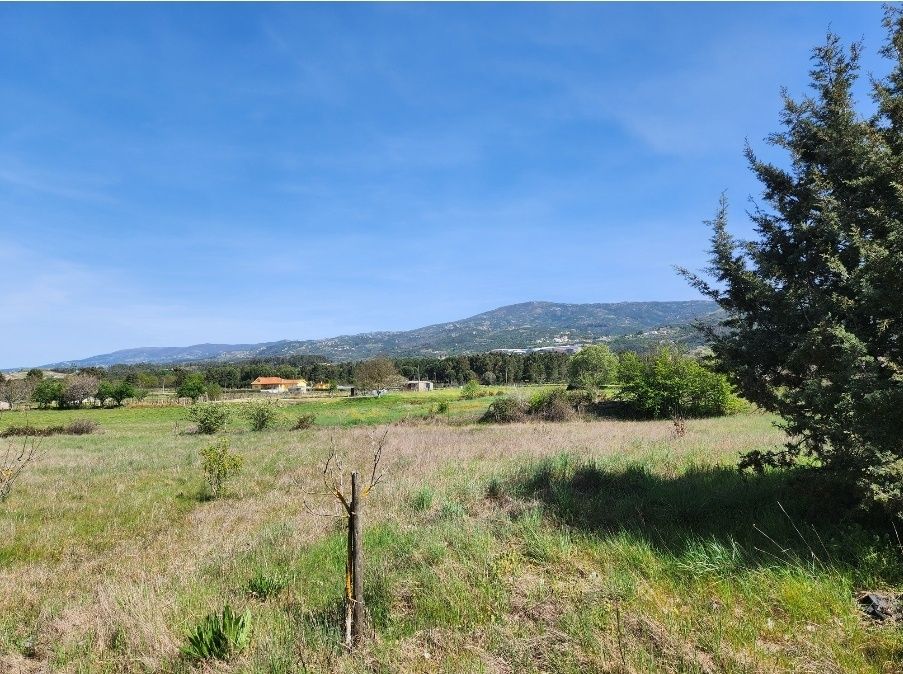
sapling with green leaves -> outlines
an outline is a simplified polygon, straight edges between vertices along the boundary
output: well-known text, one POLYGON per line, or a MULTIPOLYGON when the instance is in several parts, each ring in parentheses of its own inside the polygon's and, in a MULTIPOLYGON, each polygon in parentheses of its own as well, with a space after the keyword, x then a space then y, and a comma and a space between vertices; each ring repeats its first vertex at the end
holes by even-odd
POLYGON ((229 478, 240 473, 243 466, 243 458, 240 454, 230 451, 228 438, 222 438, 217 442, 201 450, 202 464, 202 469, 212 498, 216 498, 221 495, 224 484, 229 478))

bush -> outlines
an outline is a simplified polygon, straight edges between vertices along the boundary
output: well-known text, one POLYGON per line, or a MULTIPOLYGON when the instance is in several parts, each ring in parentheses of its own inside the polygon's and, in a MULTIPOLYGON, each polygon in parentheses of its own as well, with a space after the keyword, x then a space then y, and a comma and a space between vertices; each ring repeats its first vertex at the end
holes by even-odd
POLYGON ((98 430, 99 426, 95 421, 87 419, 77 419, 64 426, 65 434, 74 435, 79 435, 92 434, 98 430))
POLYGON ((206 389, 206 393, 209 400, 219 400, 222 396, 223 390, 221 386, 216 382, 212 382, 207 385, 206 389))
POLYGON ((242 456, 229 450, 229 441, 224 438, 218 442, 205 448, 201 451, 202 461, 202 469, 212 498, 218 497, 226 480, 230 477, 241 472, 243 461, 242 456))
POLYGON ((250 424, 252 431, 261 431, 271 426, 277 417, 276 405, 268 401, 257 401, 246 404, 242 413, 244 417, 250 424))
POLYGON ((472 400, 481 397, 485 395, 483 388, 475 378, 469 381, 462 387, 460 396, 462 400, 472 400))
POLYGON ((247 648, 250 639, 251 619, 250 609, 240 615, 233 612, 227 604, 221 614, 214 613, 207 616, 203 622, 187 637, 187 643, 182 649, 183 655, 192 660, 207 660, 212 659, 225 660, 247 648))
POLYGON ((0 437, 39 437, 57 435, 81 435, 95 433, 99 427, 97 423, 91 420, 84 419, 80 419, 71 422, 66 425, 59 425, 43 427, 38 427, 27 425, 13 425, 6 428, 0 433, 0 437))
POLYGON ((522 399, 508 396, 495 399, 489 406, 486 412, 482 416, 480 421, 490 423, 511 423, 525 420, 528 410, 528 406, 522 399))
POLYGON ((450 407, 449 402, 445 400, 441 400, 437 405, 435 411, 436 414, 448 414, 450 407))
POLYGON ((622 356, 621 369, 622 386, 618 398, 628 403, 636 415, 649 418, 682 418, 722 416, 737 410, 741 405, 724 375, 709 371, 694 359, 682 356, 670 349, 663 349, 652 356, 642 358, 633 353, 622 356))
POLYGON ((197 432, 204 434, 212 434, 224 429, 230 415, 228 410, 223 404, 209 403, 204 403, 193 406, 188 412, 188 418, 197 424, 197 432))
POLYGON ((291 430, 307 430, 313 427, 315 420, 315 414, 301 414, 296 420, 291 430))
POLYGON ((566 421, 575 418, 576 412, 574 405, 567 392, 562 388, 553 388, 548 390, 540 391, 531 398, 528 411, 530 415, 546 421, 566 421))

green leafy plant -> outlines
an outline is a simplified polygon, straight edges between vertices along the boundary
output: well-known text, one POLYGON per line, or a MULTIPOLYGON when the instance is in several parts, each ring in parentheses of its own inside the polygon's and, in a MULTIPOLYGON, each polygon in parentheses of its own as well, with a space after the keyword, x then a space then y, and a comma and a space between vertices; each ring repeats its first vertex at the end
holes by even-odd
POLYGON ((244 406, 242 414, 249 423, 252 431, 262 431, 273 425, 277 415, 277 408, 275 403, 267 401, 255 401, 244 406))
POLYGON ((249 579, 246 586, 247 592, 251 595, 262 600, 272 597, 280 593, 289 583, 289 576, 284 572, 267 568, 258 568, 249 579))
POLYGON ((182 651, 183 655, 192 660, 226 660, 245 649, 250 641, 251 629, 251 612, 247 610, 241 614, 234 613, 228 603, 221 613, 210 613, 188 636, 182 651))
POLYGON ((708 370, 695 360, 667 348, 645 358, 629 353, 624 354, 621 361, 621 373, 622 385, 619 397, 628 403, 637 416, 658 418, 723 416, 737 409, 736 397, 725 376, 708 370))
POLYGON ((188 418, 197 424, 197 432, 204 434, 212 434, 224 429, 230 415, 228 410, 223 404, 209 403, 203 403, 192 406, 188 411, 188 418))
POLYGON ((435 411, 436 414, 448 414, 450 405, 448 401, 442 399, 437 405, 435 411))
POLYGON ((476 379, 471 379, 461 388, 461 400, 472 400, 484 396, 486 394, 483 388, 476 379))
POLYGON ((201 451, 203 472, 210 491, 211 497, 215 498, 219 496, 225 482, 228 478, 241 472, 243 465, 243 456, 230 451, 228 439, 223 438, 218 442, 205 448, 201 451))
POLYGON ((301 414, 296 420, 293 426, 292 425, 292 430, 306 430, 312 428, 314 424, 315 420, 315 414, 301 414))

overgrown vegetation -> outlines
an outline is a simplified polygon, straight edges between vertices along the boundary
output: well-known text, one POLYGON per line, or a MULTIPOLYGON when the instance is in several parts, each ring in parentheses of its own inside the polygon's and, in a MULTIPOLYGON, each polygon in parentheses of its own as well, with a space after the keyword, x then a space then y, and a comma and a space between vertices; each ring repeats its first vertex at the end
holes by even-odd
MULTIPOLYGON (((780 444, 785 438, 769 416, 743 414, 688 422, 683 437, 674 437, 671 420, 497 425, 401 424, 392 428, 387 467, 393 486, 367 497, 365 594, 371 633, 356 657, 343 656, 340 601, 347 537, 332 518, 320 518, 305 511, 303 485, 320 485, 322 449, 335 442, 353 466, 367 462, 368 429, 352 425, 384 423, 405 399, 419 402, 408 409, 425 414, 440 400, 470 411, 472 420, 494 400, 458 401, 456 391, 324 401, 317 408, 319 426, 302 435, 279 431, 231 434, 231 451, 244 457, 241 487, 227 500, 197 499, 199 438, 174 428, 186 411, 168 408, 114 408, 94 411, 108 433, 77 438, 58 436, 42 439, 45 451, 0 507, 0 554, 8 580, 0 597, 0 671, 24 662, 87 671, 129 672, 138 660, 151 671, 183 671, 179 651, 187 633, 212 607, 252 605, 255 638, 227 664, 210 661, 200 669, 288 674, 302 661, 312 670, 362 672, 374 661, 386 671, 480 671, 503 665, 514 671, 585 671, 589 662, 612 671, 705 671, 706 662, 725 662, 727 671, 836 671, 882 674, 903 647, 899 630, 862 624, 854 598, 859 590, 899 591, 901 562, 892 526, 857 514, 844 483, 799 481, 797 472, 774 471, 760 478, 738 474, 734 466, 738 452, 780 444), (93 563, 70 565, 58 550, 93 563), (47 494, 53 494, 54 517, 47 518, 47 494)), ((85 412, 28 412, 33 424, 85 412)), ((17 422, 25 413, 0 414, 0 426, 17 422)))

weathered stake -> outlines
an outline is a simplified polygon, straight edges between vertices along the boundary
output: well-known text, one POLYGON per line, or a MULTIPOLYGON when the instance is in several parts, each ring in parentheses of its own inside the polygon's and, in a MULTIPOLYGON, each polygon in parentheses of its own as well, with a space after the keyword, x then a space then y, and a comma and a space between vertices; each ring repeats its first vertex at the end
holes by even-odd
POLYGON ((323 481, 327 491, 318 495, 331 495, 339 501, 344 512, 340 515, 313 511, 304 503, 305 509, 312 514, 327 517, 338 517, 347 518, 348 526, 345 577, 344 626, 343 642, 346 648, 350 650, 359 645, 364 635, 365 623, 363 580, 362 512, 364 498, 385 476, 379 469, 382 452, 388 432, 388 427, 379 439, 373 440, 374 451, 372 468, 369 483, 361 487, 359 471, 351 472, 351 491, 350 498, 345 494, 342 484, 342 472, 341 465, 334 448, 323 469, 323 481), (339 479, 329 479, 331 466, 339 479))
POLYGON ((356 646, 360 641, 363 633, 364 615, 363 574, 362 525, 361 517, 362 503, 357 471, 351 474, 352 486, 351 510, 349 526, 352 545, 352 564, 351 568, 352 588, 351 645, 356 646))
POLYGON ((346 558, 345 591, 345 605, 344 644, 346 648, 350 650, 352 645, 353 603, 353 572, 354 542, 352 521, 353 515, 349 505, 348 512, 347 553, 346 558))

